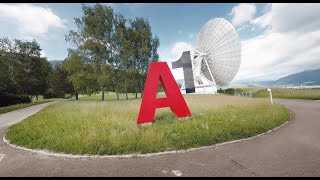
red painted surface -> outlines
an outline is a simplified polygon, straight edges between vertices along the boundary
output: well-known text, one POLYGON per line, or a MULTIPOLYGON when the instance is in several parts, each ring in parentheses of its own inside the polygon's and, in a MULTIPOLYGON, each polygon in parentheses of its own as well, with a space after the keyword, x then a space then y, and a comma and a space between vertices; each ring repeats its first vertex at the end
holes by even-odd
POLYGON ((170 107, 176 117, 182 117, 191 116, 191 113, 185 101, 175 80, 166 62, 151 62, 149 68, 147 76, 143 95, 139 114, 137 124, 147 123, 154 122, 154 118, 156 109, 159 108, 170 107), (162 98, 156 98, 158 87, 159 79, 163 87, 166 95, 166 97, 162 98))

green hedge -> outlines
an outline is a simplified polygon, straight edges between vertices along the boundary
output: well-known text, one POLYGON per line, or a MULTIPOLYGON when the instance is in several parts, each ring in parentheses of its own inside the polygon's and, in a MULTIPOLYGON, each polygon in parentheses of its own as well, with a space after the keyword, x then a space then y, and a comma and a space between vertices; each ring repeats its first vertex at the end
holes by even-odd
POLYGON ((31 102, 31 98, 29 96, 25 95, 21 95, 5 94, 0 94, 0 107, 13 105, 18 104, 25 103, 29 103, 31 102))
POLYGON ((244 92, 246 91, 240 88, 230 88, 223 90, 221 88, 216 92, 220 93, 229 94, 230 95, 234 95, 235 92, 244 92))

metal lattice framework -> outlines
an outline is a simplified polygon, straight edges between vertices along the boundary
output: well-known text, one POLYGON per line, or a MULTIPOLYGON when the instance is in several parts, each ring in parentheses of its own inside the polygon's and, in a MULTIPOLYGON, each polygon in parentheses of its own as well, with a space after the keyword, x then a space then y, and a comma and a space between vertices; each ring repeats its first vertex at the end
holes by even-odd
POLYGON ((214 18, 207 22, 200 31, 197 38, 196 47, 191 54, 192 54, 193 73, 195 81, 200 85, 202 84, 202 81, 209 81, 211 85, 225 85, 232 81, 239 69, 241 61, 241 46, 240 42, 239 37, 234 27, 226 20, 222 18, 214 18))

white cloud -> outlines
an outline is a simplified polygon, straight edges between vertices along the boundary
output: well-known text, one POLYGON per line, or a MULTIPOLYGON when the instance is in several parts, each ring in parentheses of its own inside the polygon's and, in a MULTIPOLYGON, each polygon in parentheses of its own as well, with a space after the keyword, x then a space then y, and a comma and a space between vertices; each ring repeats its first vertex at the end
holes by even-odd
POLYGON ((320 67, 319 59, 320 49, 320 18, 319 20, 320 5, 315 5, 311 6, 304 4, 303 5, 299 4, 272 4, 269 12, 251 21, 255 25, 262 27, 271 27, 262 34, 256 37, 243 41, 242 42, 242 61, 239 72, 234 80, 274 80, 293 73, 320 67), (296 17, 298 22, 302 22, 303 26, 295 22, 296 17), (319 11, 315 13, 315 9, 319 9, 319 11), (293 11, 298 14, 299 15, 294 15, 293 11))
POLYGON ((248 28, 249 26, 250 25, 246 24, 237 29, 238 32, 244 30, 248 28))
POLYGON ((231 15, 233 16, 232 21, 232 23, 235 27, 240 26, 253 19, 256 12, 256 8, 255 4, 243 3, 239 4, 239 5, 232 8, 231 15))
POLYGON ((176 59, 180 57, 184 51, 188 51, 192 49, 192 45, 188 43, 184 42, 176 42, 173 46, 171 50, 171 54, 173 58, 174 57, 176 59))
POLYGON ((66 20, 62 20, 60 17, 53 13, 51 9, 38 6, 31 4, 0 4, 0 18, 9 22, 11 22, 17 25, 19 33, 23 35, 29 36, 38 35, 43 35, 48 32, 50 28, 64 28, 65 26, 66 20))
POLYGON ((320 4, 316 3, 297 3, 299 4, 292 3, 288 4, 282 3, 279 4, 277 3, 273 4, 272 3, 271 12, 272 19, 271 23, 273 31, 284 32, 295 31, 306 32, 315 30, 320 28, 320 22, 319 18, 320 14, 320 4))
POLYGON ((47 55, 47 53, 43 50, 41 50, 41 57, 46 57, 47 55))
POLYGON ((160 50, 159 52, 160 60, 162 61, 166 61, 168 64, 173 75, 177 80, 179 79, 183 79, 183 72, 182 68, 172 69, 170 68, 172 67, 171 64, 172 62, 179 59, 184 51, 188 51, 192 50, 193 46, 189 43, 181 41, 182 42, 176 42, 171 46, 167 48, 164 50, 160 50))
POLYGON ((270 12, 268 13, 267 13, 253 20, 251 20, 251 23, 261 27, 264 28, 271 24, 271 19, 272 17, 270 12))
POLYGON ((174 61, 181 57, 181 56, 184 51, 188 51, 192 49, 194 47, 189 43, 185 42, 181 41, 182 42, 176 42, 164 49, 165 50, 160 49, 159 52, 159 57, 161 61, 165 61, 170 62, 174 61))
MULTIPOLYGON (((309 69, 320 68, 319 58, 320 50, 320 17, 320 4, 268 4, 268 11, 265 11, 260 17, 254 18, 248 18, 247 23, 243 25, 239 25, 238 31, 242 29, 249 30, 248 32, 253 29, 256 31, 258 27, 262 28, 266 28, 263 33, 253 38, 248 39, 241 42, 242 46, 242 60, 239 72, 233 81, 242 80, 247 80, 251 82, 251 80, 275 80, 284 76, 309 69)), ((160 53, 160 57, 166 57, 165 60, 169 62, 169 67, 171 67, 171 62, 178 59, 181 55, 183 51, 192 49, 192 45, 186 42, 177 42, 167 49, 166 53, 160 53)), ((180 68, 171 70, 176 79, 183 79, 183 70, 180 68)))
POLYGON ((270 11, 259 17, 251 21, 251 23, 258 26, 263 28, 268 26, 272 26, 272 31, 285 33, 286 32, 298 31, 306 33, 307 32, 316 30, 320 28, 320 21, 318 17, 320 16, 320 4, 314 3, 315 4, 309 3, 301 3, 297 4, 293 3, 274 3, 269 5, 270 7, 270 11))

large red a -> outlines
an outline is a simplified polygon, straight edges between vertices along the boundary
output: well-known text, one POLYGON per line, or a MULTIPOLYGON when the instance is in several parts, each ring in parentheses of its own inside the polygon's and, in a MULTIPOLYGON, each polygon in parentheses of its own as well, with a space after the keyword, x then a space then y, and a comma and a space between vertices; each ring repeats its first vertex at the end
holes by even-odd
POLYGON ((190 111, 185 101, 175 80, 166 62, 152 62, 150 64, 147 76, 143 95, 139 114, 137 124, 148 123, 154 122, 155 112, 157 108, 169 107, 177 117, 182 117, 191 116, 190 111), (158 87, 158 83, 159 79, 167 96, 163 98, 156 98, 158 87))

